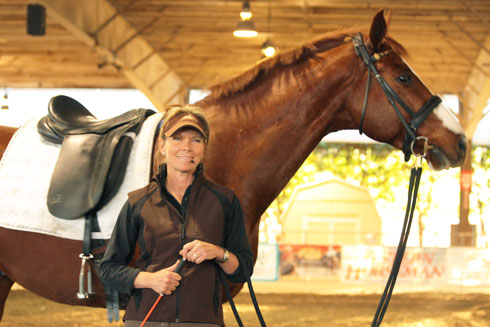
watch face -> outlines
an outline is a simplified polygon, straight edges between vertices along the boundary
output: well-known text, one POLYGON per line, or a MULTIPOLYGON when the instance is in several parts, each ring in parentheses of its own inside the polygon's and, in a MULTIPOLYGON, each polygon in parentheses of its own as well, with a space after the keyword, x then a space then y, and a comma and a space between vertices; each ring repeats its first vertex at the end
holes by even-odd
POLYGON ((226 248, 224 251, 223 258, 221 259, 216 258, 216 262, 217 261, 220 263, 224 263, 228 261, 229 257, 229 252, 226 248))
POLYGON ((227 261, 228 257, 227 259, 227 251, 228 250, 224 249, 223 257, 221 258, 216 257, 215 260, 215 261, 219 263, 223 263, 227 261))

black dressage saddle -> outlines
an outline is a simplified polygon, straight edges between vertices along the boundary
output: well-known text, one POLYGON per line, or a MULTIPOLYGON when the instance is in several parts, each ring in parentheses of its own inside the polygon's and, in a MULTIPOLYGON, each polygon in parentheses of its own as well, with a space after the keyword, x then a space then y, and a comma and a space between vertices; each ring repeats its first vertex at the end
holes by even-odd
POLYGON ((48 193, 47 203, 50 213, 57 217, 67 219, 74 219, 84 216, 88 211, 101 209, 115 195, 123 180, 131 149, 135 138, 144 120, 156 112, 148 109, 134 109, 116 117, 104 120, 99 120, 77 101, 69 97, 61 95, 52 98, 48 106, 48 114, 39 121, 37 127, 39 133, 47 140, 54 143, 61 144, 61 148, 52 177, 48 193))

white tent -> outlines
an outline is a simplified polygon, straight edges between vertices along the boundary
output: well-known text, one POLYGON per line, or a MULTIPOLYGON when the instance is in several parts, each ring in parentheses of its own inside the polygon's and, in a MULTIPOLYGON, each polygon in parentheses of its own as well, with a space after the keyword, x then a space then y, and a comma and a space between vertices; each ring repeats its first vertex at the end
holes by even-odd
POLYGON ((364 244, 377 245, 381 243, 381 219, 375 207, 374 202, 366 188, 355 186, 337 178, 324 181, 310 183, 299 186, 294 191, 287 208, 279 219, 282 223, 282 232, 280 240, 280 244, 331 245, 343 245, 364 244))

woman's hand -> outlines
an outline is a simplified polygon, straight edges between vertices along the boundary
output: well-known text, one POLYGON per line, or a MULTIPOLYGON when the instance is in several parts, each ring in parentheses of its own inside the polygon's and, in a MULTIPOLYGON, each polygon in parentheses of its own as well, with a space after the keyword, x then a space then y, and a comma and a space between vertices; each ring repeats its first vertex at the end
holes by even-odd
POLYGON ((174 272, 180 260, 177 260, 175 264, 167 268, 160 270, 156 272, 140 272, 135 279, 134 284, 135 288, 151 288, 156 292, 160 294, 169 295, 176 289, 180 282, 181 278, 179 274, 174 272))
MULTIPOLYGON (((185 244, 183 248, 179 253, 185 260, 199 264, 206 260, 213 260, 217 259, 220 260, 223 258, 225 249, 219 246, 198 240, 191 241, 192 242, 185 244)), ((238 258, 231 252, 229 252, 229 258, 227 262, 223 263, 218 263, 224 272, 228 274, 232 274, 238 268, 239 264, 238 258)))
POLYGON ((180 252, 180 254, 185 260, 199 264, 206 260, 213 260, 217 258, 222 258, 224 249, 219 246, 209 243, 198 240, 191 241, 193 242, 185 244, 180 252))

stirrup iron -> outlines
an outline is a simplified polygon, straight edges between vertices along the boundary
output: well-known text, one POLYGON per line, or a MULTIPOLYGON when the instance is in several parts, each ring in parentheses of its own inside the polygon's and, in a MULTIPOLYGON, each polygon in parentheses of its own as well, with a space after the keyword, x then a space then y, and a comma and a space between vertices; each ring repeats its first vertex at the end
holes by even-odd
POLYGON ((80 275, 79 276, 79 291, 77 294, 77 299, 89 299, 95 297, 95 293, 93 291, 92 275, 90 263, 87 261, 93 258, 93 254, 86 255, 82 253, 78 256, 82 259, 80 275), (88 266, 87 273, 87 291, 85 291, 85 268, 86 264, 88 266))

